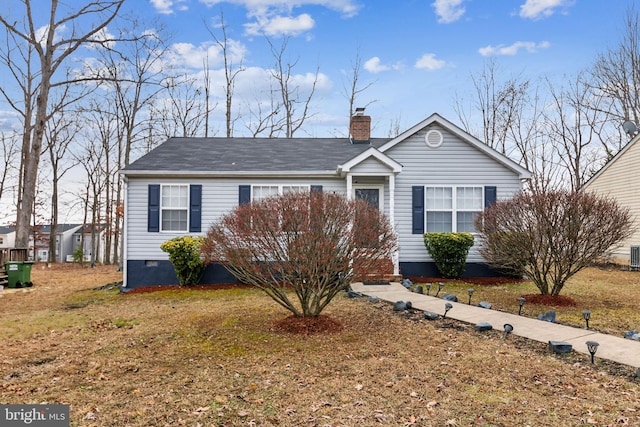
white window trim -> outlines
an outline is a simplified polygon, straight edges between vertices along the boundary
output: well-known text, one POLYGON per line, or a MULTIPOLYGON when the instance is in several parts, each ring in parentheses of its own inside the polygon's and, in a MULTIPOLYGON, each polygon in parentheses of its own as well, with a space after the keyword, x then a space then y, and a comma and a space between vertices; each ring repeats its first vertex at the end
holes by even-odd
MULTIPOLYGON (((436 184, 432 185, 424 185, 424 226, 425 232, 431 232, 426 228, 428 227, 427 214, 428 211, 443 212, 452 212, 452 232, 457 232, 457 212, 481 212, 484 208, 484 202, 485 186, 481 186, 470 184, 458 184, 454 185, 450 184, 436 184), (452 188, 452 205, 451 209, 427 209, 427 188, 452 188), (457 192, 458 188, 481 188, 481 207, 479 210, 469 209, 457 209, 457 192)), ((471 232, 473 235, 477 234, 477 232, 471 232)))
MULTIPOLYGON (((190 185, 188 184, 166 183, 168 184, 160 184, 160 193, 159 220, 159 232, 164 233, 188 233, 190 226, 189 222, 190 218, 189 212, 190 206, 190 185), (163 205, 163 187, 175 187, 177 186, 182 187, 186 187, 187 193, 187 197, 186 208, 185 208, 187 215, 186 228, 183 230, 163 230, 163 214, 165 209, 163 205)), ((167 208, 167 210, 179 210, 177 209, 171 209, 167 208)))
POLYGON ((304 187, 308 193, 311 189, 311 184, 301 184, 291 183, 279 184, 265 183, 263 184, 251 184, 251 201, 255 200, 254 199, 254 187, 278 187, 278 195, 283 195, 283 187, 304 187))

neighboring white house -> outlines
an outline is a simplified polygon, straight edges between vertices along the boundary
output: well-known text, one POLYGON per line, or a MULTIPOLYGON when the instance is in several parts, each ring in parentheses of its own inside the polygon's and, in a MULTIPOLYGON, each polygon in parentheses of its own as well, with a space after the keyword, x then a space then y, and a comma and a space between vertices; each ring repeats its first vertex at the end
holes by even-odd
POLYGON ((622 264, 631 265, 635 268, 640 268, 640 192, 638 188, 638 183, 640 179, 640 133, 630 141, 583 186, 583 191, 591 191, 615 199, 619 205, 629 209, 634 218, 635 232, 617 247, 612 249, 612 255, 615 261, 622 264), (633 247, 634 259, 630 259, 633 247))
POLYGON ((5 249, 14 248, 16 234, 15 227, 11 226, 0 226, 0 249, 5 249))
MULTIPOLYGON (((178 283, 173 268, 160 246, 165 240, 185 234, 204 235, 211 224, 222 215, 242 203, 295 188, 340 193, 376 202, 390 219, 398 234, 400 251, 394 262, 395 273, 412 276, 436 275, 437 271, 424 246, 423 233, 429 231, 474 231, 473 222, 475 215, 497 199, 510 198, 531 175, 528 171, 437 114, 431 116, 394 138, 370 138, 370 117, 359 114, 351 118, 351 138, 302 138, 280 139, 250 138, 171 138, 121 171, 125 184, 124 249, 124 287, 178 283)), ((490 272, 476 248, 472 248, 468 260, 466 276, 477 276, 490 272)), ((208 265, 202 283, 211 283, 233 280, 221 265, 208 265)))

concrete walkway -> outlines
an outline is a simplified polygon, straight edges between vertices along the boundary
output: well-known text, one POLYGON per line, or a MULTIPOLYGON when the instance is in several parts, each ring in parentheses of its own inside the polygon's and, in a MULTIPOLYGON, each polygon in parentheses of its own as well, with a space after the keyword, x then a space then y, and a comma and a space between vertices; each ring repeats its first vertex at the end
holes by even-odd
MULTIPOLYGON (((447 317, 472 324, 487 322, 491 324, 495 330, 503 331, 503 325, 508 323, 514 327, 512 334, 545 343, 552 341, 564 341, 572 345, 574 351, 589 355, 585 341, 595 341, 599 343, 596 355, 596 359, 600 358, 609 360, 636 368, 640 368, 640 342, 578 328, 566 326, 499 311, 482 308, 464 303, 451 302, 453 308, 447 313, 447 317)), ((365 285, 361 283, 355 283, 351 285, 352 290, 368 296, 374 296, 386 301, 393 303, 397 301, 411 302, 412 308, 436 313, 443 315, 446 301, 440 298, 411 292, 398 283, 392 283, 388 285, 365 285)))

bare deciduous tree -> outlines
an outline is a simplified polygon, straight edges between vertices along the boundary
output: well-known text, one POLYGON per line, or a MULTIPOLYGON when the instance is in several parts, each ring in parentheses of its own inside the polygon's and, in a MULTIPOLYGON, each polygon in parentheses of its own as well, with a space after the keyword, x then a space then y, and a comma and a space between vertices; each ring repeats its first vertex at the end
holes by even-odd
POLYGON ((380 211, 363 200, 348 200, 342 195, 312 191, 286 194, 242 205, 225 215, 209 229, 202 248, 208 262, 220 262, 240 281, 260 288, 279 304, 298 317, 318 316, 337 294, 356 279, 379 279, 381 266, 388 265, 397 245, 396 236, 389 221, 380 211), (291 290, 295 293, 297 303, 290 298, 291 290))
MULTIPOLYGON (((357 97, 371 87, 375 82, 372 81, 361 85, 360 78, 362 64, 362 60, 359 49, 357 49, 355 57, 351 64, 351 72, 349 76, 349 81, 343 85, 343 94, 348 101, 349 105, 349 119, 353 116, 355 112, 357 97)), ((365 108, 377 101, 374 100, 358 106, 360 107, 365 108)), ((347 136, 351 132, 349 127, 347 130, 347 136)))
POLYGON ((11 179, 11 171, 15 169, 15 158, 18 153, 18 136, 16 132, 12 132, 8 134, 5 131, 0 134, 0 150, 2 155, 0 177, 0 201, 6 195, 5 192, 10 179, 11 179))
POLYGON ((547 80, 552 103, 545 113, 546 125, 551 142, 557 153, 557 159, 562 165, 571 190, 577 191, 596 170, 600 166, 594 148, 599 146, 599 136, 605 123, 599 110, 601 98, 593 94, 585 77, 585 73, 579 73, 574 78, 566 79, 567 83, 564 87, 556 88, 547 80))
POLYGON ((528 101, 529 81, 517 75, 500 82, 500 71, 495 60, 491 59, 478 74, 471 77, 475 92, 474 108, 471 113, 466 110, 462 99, 458 98, 454 105, 454 109, 465 130, 472 134, 478 134, 483 142, 503 154, 510 152, 509 139, 512 129, 516 125, 515 120, 519 113, 525 108, 528 101), (475 112, 481 113, 482 127, 480 131, 475 131, 473 125, 475 112))
MULTIPOLYGON (((615 127, 619 129, 623 122, 629 120, 640 126, 640 14, 635 4, 631 4, 626 12, 620 40, 617 45, 600 53, 591 69, 591 83, 596 94, 604 98, 604 102, 593 105, 592 108, 608 116, 607 120, 615 123, 615 127)), ((609 159, 617 153, 626 140, 623 135, 619 134, 617 136, 604 140, 603 143, 609 159)))
MULTIPOLYGON (((114 206, 121 206, 123 199, 121 182, 116 171, 129 164, 134 150, 138 149, 143 153, 149 151, 160 138, 154 133, 155 129, 149 121, 148 108, 162 91, 166 90, 164 83, 166 72, 162 61, 167 52, 166 40, 162 36, 162 26, 158 26, 156 31, 149 31, 144 28, 142 23, 134 19, 126 21, 118 31, 118 43, 100 51, 94 63, 86 67, 85 73, 90 78, 100 82, 100 88, 96 92, 98 98, 88 110, 101 111, 104 120, 118 123, 111 131, 117 143, 104 153, 109 172, 106 186, 110 193, 105 202, 111 217, 115 212, 114 206), (148 144, 141 146, 141 142, 146 140, 148 144)), ((120 245, 120 231, 122 227, 122 217, 107 218, 107 236, 113 236, 113 262, 122 260, 118 255, 120 245)))
POLYGON ((271 40, 267 38, 268 43, 273 57, 275 61, 274 67, 271 71, 271 76, 275 81, 278 88, 278 94, 281 100, 280 104, 282 108, 285 134, 285 138, 292 138, 294 135, 312 115, 309 110, 319 77, 319 69, 316 70, 306 94, 299 83, 296 83, 293 71, 297 65, 298 61, 289 61, 286 57, 286 51, 289 40, 289 37, 285 37, 279 47, 276 47, 271 40))
MULTIPOLYGON (((24 136, 23 135, 21 185, 19 189, 16 224, 16 248, 27 248, 29 239, 29 218, 35 200, 38 170, 46 124, 53 112, 49 102, 50 91, 54 88, 70 84, 69 80, 55 81, 55 74, 74 52, 82 46, 92 43, 106 43, 103 37, 97 37, 118 14, 124 0, 97 0, 84 3, 75 9, 67 9, 65 16, 59 17, 59 0, 51 0, 48 12, 48 21, 41 27, 37 27, 31 0, 22 0, 24 21, 16 21, 4 13, 0 15, 0 21, 7 35, 8 46, 3 54, 5 64, 13 69, 15 56, 10 51, 16 50, 19 63, 17 67, 23 67, 19 73, 13 73, 13 77, 26 95, 19 109, 22 113, 24 136), (90 24, 89 30, 82 31, 83 23, 95 17, 96 21, 90 24)), ((10 95, 3 91, 5 98, 11 99, 10 95)))
POLYGON ((482 256, 494 267, 516 274, 525 274, 534 282, 542 294, 558 295, 569 278, 601 257, 632 233, 632 220, 628 209, 619 207, 615 201, 588 192, 571 192, 564 189, 546 192, 531 191, 522 193, 509 200, 499 201, 476 217, 475 225, 480 234, 482 256))
MULTIPOLYGON (((50 236, 57 236, 59 205, 59 187, 60 181, 64 176, 76 163, 70 160, 68 154, 70 145, 75 139, 79 132, 79 124, 76 118, 71 119, 66 112, 60 111, 48 121, 45 134, 46 148, 49 155, 49 159, 51 170, 51 186, 50 219, 50 236)), ((51 238, 49 244, 48 263, 57 262, 57 255, 56 238, 51 238)))
POLYGON ((245 70, 242 64, 235 66, 233 60, 233 54, 231 51, 230 41, 227 35, 227 28, 224 19, 222 11, 220 17, 220 28, 222 35, 221 39, 206 25, 207 30, 218 46, 222 54, 224 64, 225 84, 225 109, 226 137, 229 138, 233 136, 233 99, 236 79, 239 73, 245 70))
POLYGON ((167 97, 158 98, 154 104, 149 107, 155 123, 149 125, 159 127, 159 132, 166 138, 175 137, 194 137, 202 134, 204 122, 206 118, 206 103, 202 103, 202 89, 196 86, 197 83, 194 78, 187 75, 168 77, 165 81, 167 97))

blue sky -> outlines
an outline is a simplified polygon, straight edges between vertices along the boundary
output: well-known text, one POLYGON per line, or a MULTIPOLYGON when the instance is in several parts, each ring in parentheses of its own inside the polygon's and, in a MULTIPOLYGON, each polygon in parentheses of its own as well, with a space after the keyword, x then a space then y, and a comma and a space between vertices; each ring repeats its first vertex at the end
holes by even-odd
POLYGON ((215 68, 215 54, 204 21, 215 30, 223 11, 229 38, 236 43, 236 57, 249 71, 239 80, 238 99, 251 94, 242 87, 261 79, 258 69, 271 67, 273 61, 263 35, 267 34, 276 42, 286 35, 291 37, 287 51, 289 59, 298 61, 294 71, 301 78, 319 68, 321 76, 312 110, 316 115, 306 128, 306 134, 312 136, 336 136, 346 127, 348 106, 342 90, 358 50, 364 65, 360 77, 363 84, 374 83, 359 98, 360 105, 371 103, 366 112, 372 116, 375 136, 387 136, 392 122, 399 121, 404 130, 436 111, 458 123, 453 108, 455 94, 470 99, 472 90, 470 74, 477 73, 490 58, 495 58, 503 75, 519 74, 533 80, 543 77, 558 80, 590 65, 597 54, 618 41, 626 9, 633 0, 447 0, 369 1, 347 0, 135 0, 127 4, 143 17, 154 16, 167 25, 181 53, 174 58, 176 63, 195 65, 202 63, 202 55, 208 48, 215 68))
MULTIPOLYGON (((165 65, 201 79, 203 59, 208 56, 213 78, 213 92, 219 104, 212 117, 215 136, 223 136, 224 99, 222 57, 204 24, 220 35, 220 14, 224 13, 231 58, 246 69, 238 77, 235 90, 235 136, 247 136, 247 110, 269 92, 269 69, 274 63, 264 33, 278 46, 284 36, 291 37, 286 52, 287 59, 296 65, 293 70, 295 85, 308 90, 317 69, 319 74, 309 120, 296 136, 328 137, 345 136, 348 126, 348 105, 344 92, 357 52, 362 59, 361 84, 372 86, 358 97, 356 106, 368 105, 367 112, 372 118, 373 136, 386 137, 397 122, 401 132, 436 112, 460 125, 454 109, 456 96, 471 102, 474 91, 470 76, 479 73, 488 60, 495 60, 504 78, 519 74, 535 83, 545 78, 559 83, 592 64, 598 53, 618 43, 624 24, 625 11, 635 0, 400 0, 394 1, 324 0, 126 0, 123 12, 140 20, 149 31, 164 25, 171 35, 169 56, 165 65)), ((16 115, 4 100, 0 98, 0 130, 16 129, 16 115)), ((9 0, 2 12, 7 17, 24 9, 18 0, 9 0)), ((16 86, 5 68, 0 70, 0 85, 9 90, 16 86)), ((46 9, 37 9, 35 26, 41 29, 46 25, 46 9)), ((66 177, 73 189, 86 178, 69 173, 66 177)), ((81 0, 73 0, 64 4, 76 8, 81 0)), ((81 64, 86 58, 73 58, 70 64, 81 64)), ((83 50, 79 55, 92 56, 92 50, 83 50)), ((116 25, 111 25, 107 30, 116 33, 116 25)), ((15 16, 21 23, 25 17, 15 16)))
MULTIPOLYGON (((213 92, 219 103, 212 117, 216 135, 223 135, 224 81, 221 55, 206 26, 220 36, 220 17, 223 12, 233 61, 246 69, 238 76, 235 92, 235 136, 247 136, 247 107, 269 92, 269 69, 275 63, 264 34, 278 47, 284 37, 290 37, 285 57, 287 61, 296 64, 293 70, 295 85, 299 85, 302 92, 309 88, 317 69, 319 76, 311 109, 312 116, 295 136, 345 136, 348 125, 348 107, 344 87, 348 85, 353 62, 359 52, 362 62, 361 85, 372 85, 357 98, 356 106, 368 105, 367 113, 372 116, 373 136, 387 137, 393 124, 404 130, 436 112, 459 124, 454 108, 456 96, 470 103, 474 98, 470 75, 479 73, 489 60, 495 60, 503 78, 518 75, 535 83, 544 78, 559 82, 592 64, 598 54, 619 41, 626 10, 635 0, 408 0, 386 1, 344 0, 126 0, 122 12, 140 20, 145 29, 164 27, 170 36, 171 54, 166 64, 203 81, 201 64, 208 55, 213 83, 213 92)), ((0 100, 0 127, 5 128, 13 114, 4 100, 0 100)), ((6 14, 23 10, 18 0, 10 0, 6 14)), ((44 28, 47 16, 37 16, 36 27, 44 28)), ((115 24, 107 29, 116 33, 115 24)), ((81 54, 93 55, 89 49, 81 54)))

